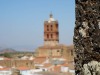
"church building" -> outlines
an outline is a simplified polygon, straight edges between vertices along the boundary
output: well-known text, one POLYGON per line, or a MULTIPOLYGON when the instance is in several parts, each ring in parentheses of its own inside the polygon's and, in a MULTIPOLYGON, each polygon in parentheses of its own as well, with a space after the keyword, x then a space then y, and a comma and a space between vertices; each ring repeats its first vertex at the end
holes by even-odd
POLYGON ((68 47, 62 44, 59 44, 59 25, 58 21, 54 19, 52 14, 50 14, 49 19, 46 21, 44 21, 44 45, 37 48, 36 52, 36 56, 39 57, 56 58, 54 57, 60 58, 58 57, 66 58, 67 59, 72 58, 71 55, 72 54, 70 49, 69 51, 68 48, 68 47))
POLYGON ((58 28, 59 24, 58 26, 58 21, 54 19, 52 14, 50 14, 50 16, 49 20, 44 22, 44 45, 49 46, 55 46, 59 44, 59 32, 58 28))

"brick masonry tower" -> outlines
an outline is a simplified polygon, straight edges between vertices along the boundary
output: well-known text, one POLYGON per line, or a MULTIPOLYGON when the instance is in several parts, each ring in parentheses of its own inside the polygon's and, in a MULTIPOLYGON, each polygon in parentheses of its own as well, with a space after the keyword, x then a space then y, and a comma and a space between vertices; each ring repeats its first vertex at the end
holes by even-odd
POLYGON ((44 21, 44 45, 47 46, 54 46, 58 45, 59 41, 59 33, 58 26, 58 22, 54 19, 52 14, 50 14, 50 17, 48 21, 44 21))

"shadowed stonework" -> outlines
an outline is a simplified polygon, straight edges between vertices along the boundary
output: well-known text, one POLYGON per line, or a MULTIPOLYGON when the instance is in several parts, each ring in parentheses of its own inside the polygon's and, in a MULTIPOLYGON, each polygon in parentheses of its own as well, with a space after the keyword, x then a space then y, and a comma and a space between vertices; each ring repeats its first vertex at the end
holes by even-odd
POLYGON ((72 41, 74 41, 75 55, 76 53, 75 58, 75 69, 76 75, 100 75, 100 0, 78 0, 74 1, 76 2, 76 19, 74 33, 74 38, 73 36, 74 40, 72 41))

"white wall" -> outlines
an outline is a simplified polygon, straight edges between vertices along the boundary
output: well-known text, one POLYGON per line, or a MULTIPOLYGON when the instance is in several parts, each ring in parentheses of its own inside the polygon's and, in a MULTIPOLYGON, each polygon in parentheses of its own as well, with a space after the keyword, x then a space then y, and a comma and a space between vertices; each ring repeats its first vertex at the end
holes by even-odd
POLYGON ((61 72, 68 72, 68 67, 66 67, 62 66, 61 68, 61 72))
POLYGON ((11 71, 5 71, 7 70, 3 71, 0 71, 0 75, 11 75, 11 71))

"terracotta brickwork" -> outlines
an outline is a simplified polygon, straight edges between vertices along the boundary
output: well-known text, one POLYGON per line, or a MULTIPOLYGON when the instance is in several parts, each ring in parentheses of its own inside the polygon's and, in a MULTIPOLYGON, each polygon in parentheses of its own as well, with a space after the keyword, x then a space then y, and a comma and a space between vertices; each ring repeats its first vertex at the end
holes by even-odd
POLYGON ((55 19, 54 21, 53 17, 51 13, 50 18, 49 20, 44 22, 44 44, 47 45, 57 45, 59 41, 59 34, 58 27, 58 23, 55 19))

